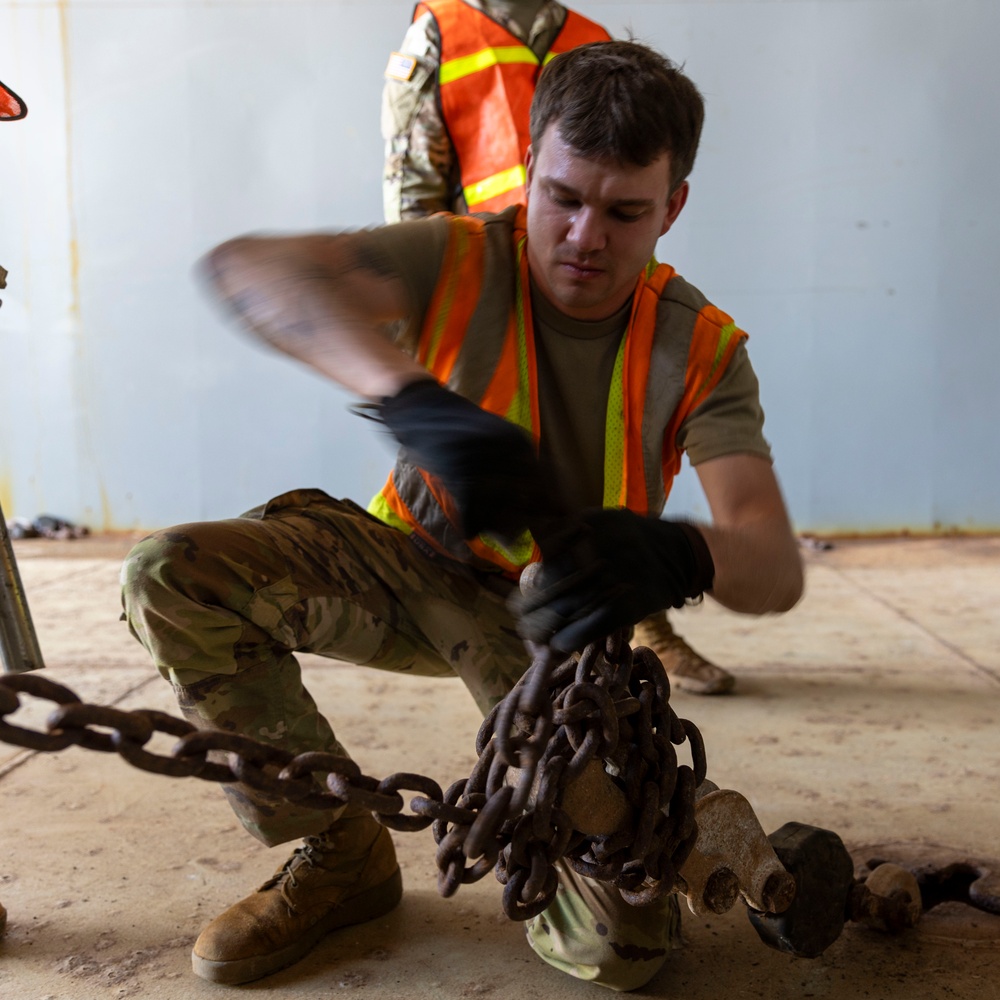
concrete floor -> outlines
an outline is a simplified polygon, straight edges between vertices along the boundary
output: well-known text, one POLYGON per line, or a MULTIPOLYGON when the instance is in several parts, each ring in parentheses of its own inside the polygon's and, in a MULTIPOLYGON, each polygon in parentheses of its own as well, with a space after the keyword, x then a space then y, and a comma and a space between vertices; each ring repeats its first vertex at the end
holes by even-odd
MULTIPOLYGON (((706 739, 710 778, 747 795, 768 831, 791 819, 835 829, 860 859, 867 845, 898 841, 938 844, 942 864, 969 855, 999 857, 997 775, 1000 770, 1000 538, 845 542, 828 551, 808 551, 808 594, 798 609, 781 619, 753 620, 731 615, 710 602, 677 616, 676 626, 696 647, 737 671, 737 693, 716 700, 675 693, 674 707, 699 725, 706 739)), ((0 945, 0 997, 4 1000, 85 1000, 136 996, 168 1000, 216 1000, 227 992, 190 974, 189 947, 206 921, 257 885, 285 858, 288 847, 267 850, 239 831, 218 790, 201 781, 144 775, 114 756, 74 749, 41 755, 0 744, 0 900, 9 911, 9 928, 0 945)), ((278 998, 559 998, 607 996, 602 989, 567 978, 538 961, 500 909, 500 888, 491 877, 444 900, 436 892, 432 834, 394 834, 407 886, 403 904, 386 918, 332 935, 298 966, 238 990, 278 998)), ((685 920, 686 945, 639 996, 717 1000, 724 997, 1000 998, 1000 919, 955 904, 930 911, 916 930, 891 939, 852 925, 820 959, 796 960, 761 945, 739 905, 722 918, 685 920)), ((176 712, 168 692, 118 618, 117 574, 128 539, 95 539, 74 542, 24 541, 14 545, 50 676, 93 703, 176 712)), ((347 704, 334 718, 338 734, 370 775, 417 769, 446 785, 470 771, 478 715, 458 682, 398 678, 305 656, 306 678, 321 705, 347 704)), ((13 722, 36 726, 52 706, 26 697, 13 722)))

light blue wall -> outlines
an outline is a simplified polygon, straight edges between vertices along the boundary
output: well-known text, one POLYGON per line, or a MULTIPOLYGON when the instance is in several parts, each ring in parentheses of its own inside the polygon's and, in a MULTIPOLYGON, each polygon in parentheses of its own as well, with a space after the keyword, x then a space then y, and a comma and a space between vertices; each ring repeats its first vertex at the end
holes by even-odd
MULTIPOLYGON (((347 413, 345 393, 248 342, 220 316, 195 283, 191 264, 216 241, 250 230, 365 226, 381 219, 379 99, 384 58, 400 39, 412 7, 409 0, 99 2, 13 2, 0 7, 0 77, 28 101, 29 118, 0 128, 0 261, 11 273, 0 316, 0 502, 9 516, 53 512, 96 528, 146 527, 236 513, 288 488, 309 485, 364 499, 382 483, 391 451, 372 426, 347 413)), ((994 55, 1000 16, 997 0, 733 0, 729 2, 581 2, 575 6, 621 35, 628 30, 682 62, 708 98, 708 119, 688 207, 658 251, 749 331, 779 475, 800 530, 1000 529, 997 378, 1000 344, 991 327, 998 310, 1000 76, 994 55)), ((685 471, 672 499, 677 510, 705 514, 695 477, 685 471)))

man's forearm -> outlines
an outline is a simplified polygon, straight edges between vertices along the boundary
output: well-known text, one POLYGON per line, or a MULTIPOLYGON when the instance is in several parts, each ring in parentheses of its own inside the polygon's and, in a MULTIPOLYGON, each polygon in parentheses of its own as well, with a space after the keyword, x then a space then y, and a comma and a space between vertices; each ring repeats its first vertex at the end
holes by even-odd
POLYGON ((358 395, 371 399, 394 395, 406 384, 429 375, 421 365, 390 342, 381 329, 382 324, 407 317, 406 293, 399 279, 363 253, 357 241, 348 236, 315 235, 288 237, 244 237, 226 242, 209 253, 203 261, 203 271, 215 291, 251 332, 277 349, 301 361, 358 395))
POLYGON ((736 453, 703 462, 696 469, 712 512, 712 525, 700 526, 716 566, 714 583, 710 592, 715 599, 731 610, 751 614, 788 611, 799 600, 803 589, 803 575, 800 555, 777 480, 769 460, 753 454, 736 453))
POLYGON ((749 614, 775 613, 790 610, 802 596, 804 583, 802 565, 796 541, 785 520, 768 519, 742 525, 738 528, 698 525, 706 540, 715 565, 714 583, 710 592, 714 599, 731 610, 749 614))

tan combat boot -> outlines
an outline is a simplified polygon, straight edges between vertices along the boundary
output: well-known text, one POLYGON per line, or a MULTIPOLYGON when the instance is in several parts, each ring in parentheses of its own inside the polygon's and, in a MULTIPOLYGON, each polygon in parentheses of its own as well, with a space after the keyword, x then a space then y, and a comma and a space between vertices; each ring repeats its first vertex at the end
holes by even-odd
POLYGON ((192 952, 193 971, 204 979, 227 984, 245 983, 268 975, 299 961, 325 935, 338 928, 367 921, 393 910, 402 896, 401 877, 389 831, 367 814, 339 819, 325 834, 307 839, 264 885, 217 917, 200 933, 192 952))
POLYGON ((636 625, 631 642, 631 646, 646 646, 652 649, 661 660, 673 688, 703 695, 721 694, 731 691, 735 683, 735 678, 725 670, 712 663, 699 654, 682 638, 673 631, 665 613, 661 612, 643 619, 636 625))

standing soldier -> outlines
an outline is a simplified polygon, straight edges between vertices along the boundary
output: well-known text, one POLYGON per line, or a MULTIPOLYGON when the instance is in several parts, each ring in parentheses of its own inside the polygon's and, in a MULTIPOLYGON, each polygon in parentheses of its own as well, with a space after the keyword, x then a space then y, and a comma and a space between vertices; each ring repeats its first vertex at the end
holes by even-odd
MULTIPOLYGON (((0 121, 14 121, 25 117, 27 113, 27 108, 23 101, 10 89, 0 82, 0 121)), ((0 290, 5 289, 7 271, 0 265, 0 290)))
POLYGON ((11 121, 23 118, 27 113, 26 105, 16 94, 0 82, 0 121, 11 121))
MULTIPOLYGON (((583 43, 609 39, 606 29, 553 0, 424 0, 418 4, 400 50, 391 54, 385 73, 381 127, 386 148, 382 190, 386 223, 423 218, 438 212, 496 212, 524 200, 524 158, 528 143, 528 111, 540 69, 553 56, 583 43)), ((661 659, 674 687, 697 694, 722 694, 734 688, 734 676, 705 658, 674 632, 664 612, 658 612, 637 624, 632 644, 650 646, 661 659)))
POLYGON ((400 50, 391 54, 385 73, 382 119, 386 150, 383 190, 384 210, 387 223, 420 218, 439 212, 494 212, 523 201, 529 108, 541 68, 552 56, 587 42, 609 40, 604 28, 553 0, 426 0, 418 4, 400 50))
MULTIPOLYGON (((0 121, 11 121, 23 118, 27 112, 26 104, 15 94, 0 81, 0 121)), ((6 929, 7 913, 4 907, 0 903, 0 937, 6 929)), ((0 289, 6 288, 7 271, 0 265, 0 289)), ((0 510, 0 519, 3 515, 0 510)))

